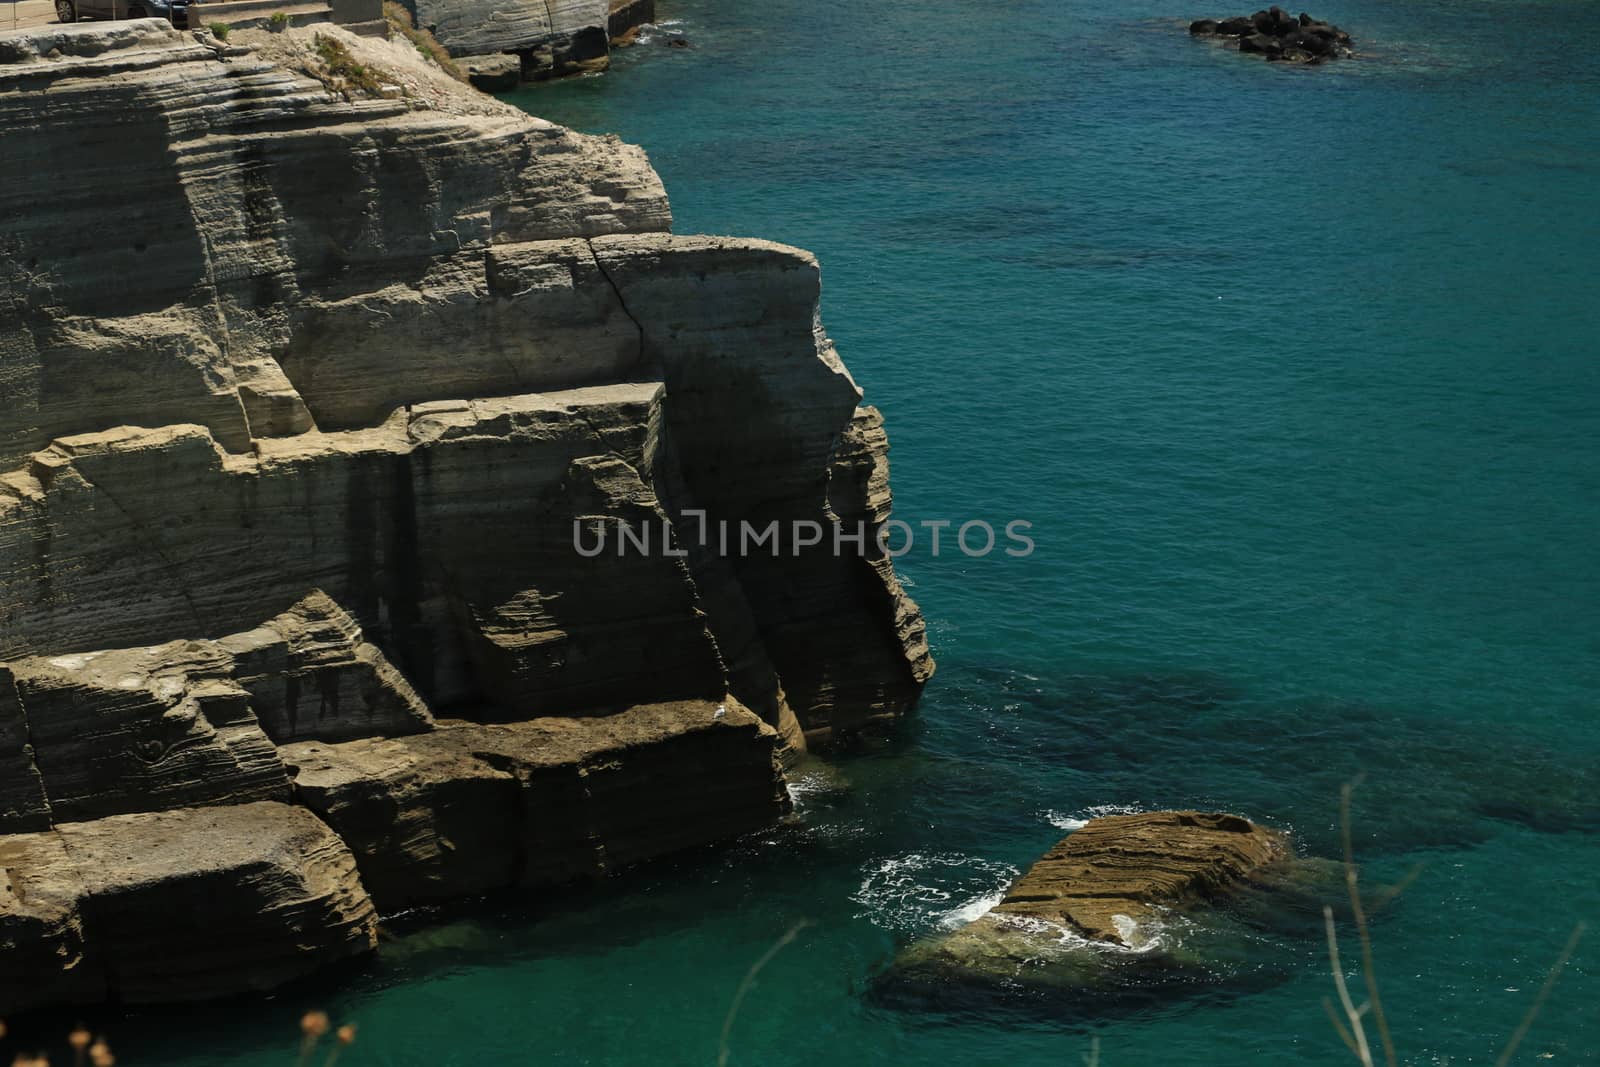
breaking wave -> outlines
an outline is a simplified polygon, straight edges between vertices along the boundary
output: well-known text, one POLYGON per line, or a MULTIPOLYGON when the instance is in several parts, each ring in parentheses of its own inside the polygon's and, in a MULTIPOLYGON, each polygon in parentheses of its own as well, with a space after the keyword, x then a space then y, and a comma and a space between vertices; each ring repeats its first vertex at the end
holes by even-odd
POLYGON ((919 932, 932 928, 952 929, 978 918, 999 903, 1006 888, 1020 871, 1012 865, 954 852, 948 853, 910 853, 872 860, 863 867, 863 880, 851 899, 864 909, 858 914, 877 925, 891 930, 919 932))
POLYGON ((1090 820, 1107 816, 1126 814, 1137 814, 1145 809, 1135 805, 1115 804, 1103 804, 1088 807, 1076 813, 1066 813, 1050 810, 1041 813, 1042 818, 1051 825, 1068 832, 1076 831, 1084 827, 1090 820))

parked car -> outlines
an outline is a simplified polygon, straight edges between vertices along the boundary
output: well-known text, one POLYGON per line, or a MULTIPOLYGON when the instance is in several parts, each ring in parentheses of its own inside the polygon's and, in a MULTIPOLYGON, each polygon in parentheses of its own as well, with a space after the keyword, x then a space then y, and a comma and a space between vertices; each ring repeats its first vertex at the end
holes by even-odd
POLYGON ((69 23, 85 19, 124 19, 153 17, 167 20, 177 27, 186 28, 188 24, 187 12, 190 0, 55 0, 55 8, 59 22, 69 23))

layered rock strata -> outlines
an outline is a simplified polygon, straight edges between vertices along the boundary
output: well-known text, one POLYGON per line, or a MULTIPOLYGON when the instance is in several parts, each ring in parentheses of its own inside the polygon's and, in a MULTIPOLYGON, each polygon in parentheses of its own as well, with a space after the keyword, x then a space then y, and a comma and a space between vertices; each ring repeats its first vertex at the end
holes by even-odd
POLYGON ((283 615, 246 632, 215 640, 183 640, 147 647, 20 659, 0 667, 0 707, 8 715, 7 736, 0 738, 0 760, 17 771, 0 792, 0 833, 46 829, 54 822, 80 821, 131 812, 201 805, 289 799, 290 783, 275 746, 303 738, 333 739, 411 733, 432 729, 433 717, 411 685, 363 635, 353 619, 318 590, 283 615))
POLYGON ((13 1012, 42 1004, 89 1003, 109 999, 129 1004, 208 999, 222 994, 269 989, 325 965, 365 954, 376 947, 377 914, 358 877, 354 858, 341 840, 307 809, 271 801, 241 805, 117 816, 95 821, 65 823, 48 832, 0 837, 0 945, 8 966, 0 969, 0 1005, 13 1012))
POLYGON ((501 53, 515 54, 521 59, 522 78, 529 81, 602 70, 609 64, 610 0, 491 0, 488 4, 466 0, 404 0, 419 27, 427 28, 453 56, 471 57, 501 53))
POLYGON ((1136 929, 1154 917, 1157 909, 1190 905, 1212 899, 1248 878, 1260 868, 1288 856, 1287 837, 1236 815, 1182 811, 1110 816, 1094 820, 1059 842, 1014 883, 989 915, 996 923, 1012 918, 1036 919, 1062 926, 1087 939, 1132 947, 1136 929))
MULTIPOLYGON (((806 252, 756 240, 672 236, 666 195, 640 150, 537 121, 446 80, 421 95, 342 99, 304 75, 152 21, 55 27, 0 37, 0 712, 0 971, 27 976, 0 992, 0 1014, 41 1002, 180 997, 263 987, 371 946, 371 910, 503 888, 530 893, 766 825, 786 806, 776 757, 891 723, 910 708, 932 668, 920 616, 870 541, 888 512, 887 438, 818 323, 819 267, 806 252), (867 551, 837 556, 831 539, 741 557, 699 537, 700 524, 835 523, 864 524, 867 551), (149 891, 195 902, 220 946, 240 941, 235 972, 146 914, 149 891), (580 551, 582 531, 612 531, 604 551, 580 551), (177 961, 161 972, 164 937, 177 961)), ((393 51, 326 27, 382 80, 393 51)))
POLYGON ((549 718, 502 725, 443 723, 437 731, 410 737, 329 744, 309 742, 284 747, 283 758, 292 766, 299 798, 326 820, 354 850, 366 886, 384 911, 514 887, 538 887, 595 878, 702 843, 758 829, 787 808, 786 794, 772 772, 775 737, 753 713, 733 702, 688 702, 637 707, 615 715, 575 719, 549 718))

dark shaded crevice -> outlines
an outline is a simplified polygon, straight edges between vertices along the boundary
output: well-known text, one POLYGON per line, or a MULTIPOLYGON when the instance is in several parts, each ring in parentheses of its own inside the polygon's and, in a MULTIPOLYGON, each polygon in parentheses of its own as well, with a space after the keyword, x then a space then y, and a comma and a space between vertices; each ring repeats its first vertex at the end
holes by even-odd
POLYGON ((646 364, 646 331, 639 319, 630 310, 618 284, 607 268, 593 245, 593 238, 584 238, 597 268, 615 294, 619 307, 634 325, 638 332, 638 351, 637 366, 643 368, 646 364))
MULTIPOLYGON (((511 381, 520 394, 525 388, 521 373, 514 359, 501 349, 495 348, 511 381)), ((493 300, 495 289, 492 273, 493 249, 484 252, 484 276, 485 294, 479 296, 482 300, 485 295, 493 300)), ((528 290, 511 294, 505 299, 514 300, 528 290)))
POLYGON ((112 965, 112 953, 102 950, 96 958, 96 946, 103 946, 108 943, 102 932, 110 928, 100 913, 98 901, 83 874, 85 862, 74 853, 67 836, 52 828, 51 834, 60 842, 78 882, 79 896, 78 900, 82 921, 81 940, 82 952, 81 963, 95 967, 102 977, 107 1004, 121 1004, 120 983, 112 965))
POLYGON ((642 475, 627 458, 607 443, 605 436, 599 427, 581 406, 573 405, 568 410, 586 425, 601 451, 597 454, 612 458, 622 463, 639 476, 642 484, 648 485, 642 475))
MULTIPOLYGON (((785 709, 792 714, 768 639, 758 622, 749 592, 732 561, 717 554, 706 531, 715 519, 698 503, 684 478, 676 441, 665 407, 671 400, 663 390, 652 405, 641 476, 657 498, 658 505, 681 537, 687 556, 682 560, 697 603, 705 616, 705 628, 723 672, 723 681, 727 691, 782 735, 785 709), (685 529, 688 512, 697 511, 708 526, 695 535, 685 529)), ((780 759, 790 762, 803 749, 782 744, 780 759)))
POLYGON ((520 766, 517 761, 500 753, 473 749, 469 754, 487 766, 510 776, 517 783, 517 802, 511 815, 515 822, 515 850, 508 884, 500 888, 509 890, 517 887, 523 879, 530 857, 530 784, 526 769, 520 766))
POLYGON ((394 457, 392 473, 393 513, 386 529, 384 561, 390 624, 401 670, 414 685, 431 699, 436 690, 433 639, 422 617, 423 586, 414 465, 421 463, 424 477, 429 474, 427 457, 407 452, 394 457))
POLYGON ((302 795, 295 777, 297 769, 286 766, 290 773, 291 790, 289 803, 308 812, 330 832, 349 852, 356 865, 356 879, 361 891, 371 906, 373 914, 378 920, 378 934, 381 938, 385 932, 381 924, 386 917, 381 913, 362 879, 360 868, 361 864, 360 858, 355 849, 339 832, 325 814, 306 802, 302 795))
POLYGON ((554 67, 554 40, 557 34, 556 23, 551 5, 549 0, 543 0, 543 6, 545 10, 547 18, 547 32, 551 41, 552 57, 552 70, 554 67))
POLYGON ((40 798, 44 806, 43 816, 46 821, 46 829, 55 829, 54 813, 44 778, 33 743, 31 722, 20 686, 16 684, 15 676, 4 666, 0 666, 0 683, 9 689, 18 713, 22 731, 22 752, 37 784, 40 798))
MULTIPOLYGON (((220 290, 217 283, 215 253, 209 234, 203 229, 199 229, 202 246, 202 265, 203 275, 211 300, 211 310, 216 317, 217 333, 213 336, 221 352, 221 366, 233 370, 231 324, 222 303, 220 290)), ((238 381, 233 380, 232 394, 248 439, 254 440, 256 436, 250 420, 249 408, 239 388, 238 381)))

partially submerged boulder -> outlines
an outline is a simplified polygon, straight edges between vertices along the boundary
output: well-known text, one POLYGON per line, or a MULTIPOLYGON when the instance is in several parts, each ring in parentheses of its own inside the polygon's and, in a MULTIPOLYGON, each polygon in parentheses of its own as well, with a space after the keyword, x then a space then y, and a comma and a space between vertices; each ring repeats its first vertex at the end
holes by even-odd
POLYGON ((1038 919, 1061 926, 1087 939, 1137 948, 1140 928, 1162 909, 1205 902, 1233 887, 1264 866, 1289 855, 1286 835, 1235 815, 1181 811, 1112 816, 1094 820, 1059 843, 1012 885, 992 915, 1038 919))
POLYGON ((1095 819, 1057 844, 1010 886, 1001 902, 978 919, 952 932, 914 945, 902 954, 888 978, 892 981, 924 980, 1052 988, 1084 988, 1127 977, 1130 968, 1144 976, 1165 976, 1203 966, 1213 938, 1189 922, 1233 892, 1261 878, 1290 856, 1288 836, 1235 815, 1170 810, 1095 819), (1173 926, 1186 926, 1185 936, 1174 935, 1173 926))
POLYGON ((1313 64, 1332 58, 1346 57, 1352 54, 1350 35, 1338 27, 1302 12, 1297 18, 1275 6, 1250 15, 1219 20, 1202 19, 1192 22, 1189 29, 1192 36, 1214 38, 1243 52, 1262 55, 1269 60, 1313 64))

